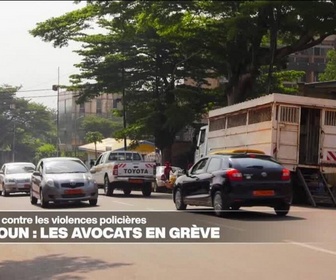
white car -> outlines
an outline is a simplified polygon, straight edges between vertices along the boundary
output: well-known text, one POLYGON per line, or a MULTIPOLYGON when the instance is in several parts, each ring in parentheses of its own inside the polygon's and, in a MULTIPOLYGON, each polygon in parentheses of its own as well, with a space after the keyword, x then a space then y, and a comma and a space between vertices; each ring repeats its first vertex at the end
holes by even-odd
POLYGON ((35 164, 28 162, 15 162, 11 163, 4 163, 0 171, 0 192, 3 196, 7 196, 11 193, 15 193, 22 192, 29 193, 31 185, 31 176, 35 168, 35 164))
MULTIPOLYGON (((166 185, 165 184, 165 179, 164 172, 165 166, 157 166, 156 169, 156 178, 154 186, 154 190, 155 192, 162 191, 166 191, 167 189, 166 185)), ((182 175, 183 174, 183 170, 180 168, 175 166, 171 166, 173 173, 176 174, 177 177, 182 175)))

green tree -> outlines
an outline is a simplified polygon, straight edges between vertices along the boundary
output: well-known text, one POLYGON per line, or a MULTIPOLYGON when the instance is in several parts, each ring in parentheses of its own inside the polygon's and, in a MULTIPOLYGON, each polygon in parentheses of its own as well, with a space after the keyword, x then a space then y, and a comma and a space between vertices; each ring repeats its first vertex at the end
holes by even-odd
POLYGON ((332 49, 327 52, 327 64, 324 72, 320 74, 319 75, 319 80, 322 81, 332 81, 336 80, 336 50, 332 49))
POLYGON ((94 143, 95 149, 95 157, 97 160, 97 143, 102 141, 104 138, 104 137, 100 132, 96 131, 88 131, 85 136, 85 140, 90 143, 94 143))
POLYGON ((38 25, 36 29, 30 32, 35 36, 40 36, 47 41, 54 41, 54 45, 62 47, 71 39, 81 41, 87 46, 77 52, 84 57, 83 62, 77 65, 83 70, 81 75, 72 76, 73 88, 82 91, 78 102, 83 102, 103 92, 117 92, 124 93, 123 103, 125 107, 127 128, 115 134, 119 138, 127 137, 136 140, 153 138, 157 147, 164 151, 164 157, 170 160, 171 155, 170 148, 175 139, 176 133, 187 125, 199 120, 212 104, 220 100, 218 91, 203 89, 207 83, 204 77, 210 76, 202 66, 195 63, 185 71, 183 67, 183 63, 193 58, 197 54, 180 51, 179 45, 164 38, 150 25, 146 26, 143 18, 150 9, 154 8, 150 2, 144 2, 139 5, 131 6, 126 2, 114 2, 109 3, 100 3, 90 4, 85 8, 80 10, 38 25), (102 18, 98 21, 99 26, 111 31, 107 34, 79 35, 81 24, 92 17, 112 14, 113 21, 102 18), (195 81, 195 85, 178 85, 178 81, 182 80, 188 76, 195 81), (69 30, 64 30, 65 25, 74 27, 79 33, 69 30), (97 76, 96 83, 86 84, 87 80, 97 76), (47 35, 54 31, 52 38, 47 35), (62 34, 58 32, 63 29, 62 34), (73 20, 76 14, 77 19, 73 20))
POLYGON ((89 115, 84 118, 81 124, 81 126, 85 132, 86 133, 90 131, 97 131, 101 133, 104 137, 105 138, 109 137, 113 137, 114 133, 117 131, 122 129, 122 118, 118 118, 108 119, 101 117, 93 115, 89 115))
MULTIPOLYGON (((1 109, 0 118, 0 127, 2 134, 0 137, 0 147, 4 150, 9 150, 16 161, 31 161, 35 158, 37 149, 46 143, 56 143, 56 130, 53 112, 41 104, 34 103, 14 96, 19 87, 3 86, 0 89, 0 105, 1 109)), ((8 157, 3 160, 10 160, 8 157)))
POLYGON ((36 149, 35 158, 35 160, 36 162, 41 159, 41 158, 54 156, 57 152, 57 149, 55 145, 46 143, 44 144, 43 144, 36 149))
MULTIPOLYGON (((234 104, 248 99, 253 93, 253 88, 258 77, 262 66, 268 66, 268 79, 272 81, 272 72, 275 67, 285 67, 286 58, 292 53, 301 51, 319 44, 330 35, 335 34, 336 29, 336 14, 335 1, 305 1, 186 1, 187 8, 178 12, 179 2, 176 3, 175 13, 165 13, 163 17, 147 17, 148 24, 159 25, 161 33, 165 36, 170 36, 182 42, 181 49, 189 49, 192 53, 196 47, 203 50, 199 59, 205 59, 208 63, 206 69, 210 69, 218 76, 225 76, 228 80, 225 89, 228 104, 234 104), (180 18, 172 24, 165 24, 165 22, 172 23, 172 18, 177 19, 176 13, 181 14, 180 18), (180 29, 183 32, 175 32, 180 29)), ((271 93, 272 87, 271 82, 268 87, 271 93)))
POLYGON ((253 90, 262 66, 268 66, 268 92, 272 90, 273 69, 283 66, 288 55, 314 46, 320 43, 328 36, 335 33, 336 23, 336 16, 334 1, 310 1, 308 6, 306 1, 210 1, 88 1, 86 7, 46 21, 38 24, 36 28, 30 31, 33 36, 41 37, 45 41, 53 43, 55 47, 64 47, 71 41, 82 42, 83 48, 77 51, 83 58, 82 62, 76 65, 81 69, 81 73, 72 77, 73 88, 81 91, 79 102, 83 102, 103 92, 124 92, 123 104, 126 108, 127 128, 118 134, 121 138, 125 134, 131 138, 138 139, 153 135, 157 147, 164 151, 164 158, 169 159, 169 151, 177 133, 181 128, 199 119, 211 107, 226 104, 232 104, 246 100, 256 94, 253 90), (222 95, 217 91, 205 90, 207 79, 225 77, 229 80, 222 89, 222 95), (85 31, 92 25, 99 26, 104 32, 93 34, 85 31), (185 79, 191 79, 195 83, 188 85, 178 85, 185 79))
MULTIPOLYGON (((297 81, 305 75, 305 71, 285 70, 279 71, 281 70, 274 69, 272 72, 271 82, 272 86, 272 92, 288 94, 294 94, 298 92, 298 86, 297 81)), ((269 79, 268 67, 261 67, 260 69, 261 73, 258 77, 256 81, 254 89, 255 95, 266 94, 268 93, 269 79)))

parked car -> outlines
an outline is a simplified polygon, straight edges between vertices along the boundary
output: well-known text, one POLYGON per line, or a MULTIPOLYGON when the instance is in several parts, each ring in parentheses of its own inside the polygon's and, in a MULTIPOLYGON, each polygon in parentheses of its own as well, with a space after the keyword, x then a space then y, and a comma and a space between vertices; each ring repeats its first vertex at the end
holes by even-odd
POLYGON ((214 211, 217 216, 222 216, 232 210, 238 210, 243 206, 268 206, 273 208, 278 216, 285 216, 289 212, 292 199, 292 193, 290 171, 284 167, 270 156, 261 154, 215 154, 203 158, 196 162, 187 173, 176 179, 173 191, 173 200, 177 210, 184 210, 188 205, 213 207, 214 211))
POLYGON ((50 202, 58 203, 62 202, 79 201, 89 201, 90 205, 94 206, 97 204, 98 196, 98 187, 87 167, 80 159, 69 157, 54 157, 52 158, 45 158, 39 161, 34 172, 33 173, 31 179, 32 185, 31 183, 30 199, 32 204, 35 205, 40 200, 42 208, 47 208, 50 202))
MULTIPOLYGON (((166 179, 164 174, 164 170, 165 166, 157 166, 156 169, 155 181, 154 186, 154 190, 155 192, 166 191, 167 189, 166 183, 166 179)), ((171 166, 174 179, 175 181, 175 179, 183 174, 183 170, 181 168, 173 166, 171 166)))
POLYGON ((2 165, 0 172, 0 195, 7 196, 12 193, 16 193, 21 192, 29 193, 30 189, 30 183, 31 175, 35 168, 35 164, 28 162, 15 162, 11 163, 6 163, 2 165))

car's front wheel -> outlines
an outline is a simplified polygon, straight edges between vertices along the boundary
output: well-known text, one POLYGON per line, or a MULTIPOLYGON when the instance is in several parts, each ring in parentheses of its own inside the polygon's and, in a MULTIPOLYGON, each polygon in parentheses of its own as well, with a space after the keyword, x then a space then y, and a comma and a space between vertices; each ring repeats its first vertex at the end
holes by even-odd
POLYGON ((1 192, 2 196, 7 197, 9 194, 6 190, 3 184, 2 187, 2 194, 1 192))
POLYGON ((49 201, 46 200, 42 191, 41 189, 40 191, 40 197, 41 207, 44 208, 48 208, 49 206, 49 201))
POLYGON ((280 204, 275 207, 274 208, 275 212, 277 215, 278 216, 284 217, 285 216, 289 213, 290 208, 290 204, 284 202, 280 204))
POLYGON ((180 188, 178 188, 175 193, 175 197, 174 198, 175 202, 175 206, 177 210, 185 210, 187 207, 188 206, 184 203, 183 198, 182 192, 180 188))
POLYGON ((33 192, 31 189, 30 194, 30 201, 32 205, 36 205, 38 200, 37 199, 37 198, 33 196, 33 192))

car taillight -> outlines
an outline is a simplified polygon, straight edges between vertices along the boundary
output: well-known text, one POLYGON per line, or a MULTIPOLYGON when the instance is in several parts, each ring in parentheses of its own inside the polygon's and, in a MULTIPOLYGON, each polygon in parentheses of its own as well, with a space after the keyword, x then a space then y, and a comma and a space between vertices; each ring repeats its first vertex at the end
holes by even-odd
POLYGON ((227 171, 226 174, 229 179, 229 180, 234 181, 242 181, 242 173, 235 169, 231 169, 227 171))
POLYGON ((288 169, 284 168, 282 171, 282 178, 280 178, 284 181, 286 181, 290 180, 290 171, 288 169))
POLYGON ((118 165, 117 164, 113 166, 113 175, 117 176, 118 174, 118 165))

